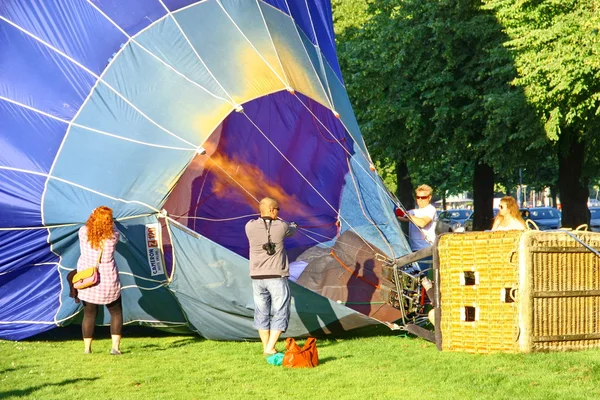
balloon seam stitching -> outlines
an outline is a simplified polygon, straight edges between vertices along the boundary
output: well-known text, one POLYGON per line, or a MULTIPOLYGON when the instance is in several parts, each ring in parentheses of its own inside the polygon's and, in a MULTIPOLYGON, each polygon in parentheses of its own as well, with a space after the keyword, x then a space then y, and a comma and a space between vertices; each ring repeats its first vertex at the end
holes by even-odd
POLYGON ((237 102, 233 98, 221 84, 218 79, 214 76, 212 72, 204 62, 195 48, 192 44, 187 35, 176 19, 174 13, 171 12, 164 3, 163 0, 158 0, 167 12, 167 16, 171 17, 171 18, 190 47, 198 59, 206 69, 206 70, 223 91, 230 99, 236 109, 238 106, 237 102))
POLYGON ((316 43, 314 45, 319 59, 320 67, 322 71, 330 98, 333 104, 333 98, 331 90, 323 62, 323 56, 320 50, 319 40, 315 29, 314 24, 309 6, 306 0, 303 2, 305 3, 309 19, 315 40, 316 43))
POLYGON ((340 213, 336 210, 312 184, 297 168, 281 151, 255 123, 244 112, 243 114, 250 122, 272 146, 288 163, 308 184, 334 212, 336 212, 339 217, 357 234, 374 253, 376 253, 369 243, 364 239, 340 213))
POLYGON ((388 247, 390 251, 390 255, 395 259, 395 254, 393 249, 389 242, 378 226, 374 222, 367 214, 363 206, 363 202, 361 198, 361 194, 359 190, 358 186, 353 173, 349 158, 346 158, 348 167, 349 174, 352 180, 355 190, 357 199, 362 212, 365 217, 377 231, 385 243, 388 247))

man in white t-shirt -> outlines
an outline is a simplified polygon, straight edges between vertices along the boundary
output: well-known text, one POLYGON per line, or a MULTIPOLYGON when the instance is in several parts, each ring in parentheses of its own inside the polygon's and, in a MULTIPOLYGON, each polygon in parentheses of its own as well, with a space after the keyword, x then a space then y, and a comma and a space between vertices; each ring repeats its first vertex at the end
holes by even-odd
POLYGON ((435 236, 436 210, 434 206, 430 204, 433 190, 430 186, 423 184, 416 189, 416 200, 418 208, 409 211, 410 218, 406 217, 398 217, 399 221, 409 222, 409 241, 412 250, 417 251, 430 246, 435 242, 435 236))

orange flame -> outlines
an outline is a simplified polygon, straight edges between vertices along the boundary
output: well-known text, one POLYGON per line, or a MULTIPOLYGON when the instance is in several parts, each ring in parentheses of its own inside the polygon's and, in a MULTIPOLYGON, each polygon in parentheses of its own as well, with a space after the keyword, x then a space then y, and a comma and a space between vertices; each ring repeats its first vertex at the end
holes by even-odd
MULTIPOLYGON (((242 194, 246 204, 256 209, 259 201, 265 197, 270 197, 276 200, 282 208, 282 216, 285 216, 285 210, 294 210, 294 214, 303 219, 303 223, 315 227, 323 225, 323 221, 311 215, 311 210, 293 194, 289 194, 277 183, 270 179, 256 166, 248 163, 237 157, 229 157, 217 152, 212 153, 207 150, 207 155, 197 157, 198 161, 206 168, 211 162, 214 166, 210 171, 217 177, 213 184, 213 195, 220 199, 231 194, 225 189, 235 190, 242 194)), ((198 165, 195 159, 194 164, 198 165)))

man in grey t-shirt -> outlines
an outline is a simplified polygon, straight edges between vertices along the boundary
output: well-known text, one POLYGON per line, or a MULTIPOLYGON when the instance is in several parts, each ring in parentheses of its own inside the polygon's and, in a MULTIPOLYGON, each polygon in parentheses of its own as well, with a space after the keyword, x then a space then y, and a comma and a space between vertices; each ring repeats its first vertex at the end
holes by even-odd
POLYGON ((288 223, 278 219, 280 209, 276 200, 269 198, 264 198, 259 203, 260 217, 247 223, 245 229, 250 244, 249 255, 250 276, 252 279, 255 308, 254 319, 254 327, 258 330, 263 346, 264 355, 276 354, 275 345, 282 332, 286 331, 289 322, 291 297, 288 283, 289 271, 289 263, 283 243, 284 238, 295 234, 296 228, 296 223, 288 223))

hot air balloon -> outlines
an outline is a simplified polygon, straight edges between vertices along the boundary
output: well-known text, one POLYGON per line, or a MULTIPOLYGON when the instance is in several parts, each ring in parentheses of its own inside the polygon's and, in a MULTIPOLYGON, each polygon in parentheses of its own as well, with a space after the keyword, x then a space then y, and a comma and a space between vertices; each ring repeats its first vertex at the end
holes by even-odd
MULTIPOLYGON (((0 338, 17 340, 81 320, 81 305, 70 298, 66 275, 76 267, 79 249, 76 233, 93 209, 104 204, 112 208, 121 237, 115 256, 121 278, 124 323, 193 331, 209 339, 238 340, 258 337, 252 326, 253 304, 248 267, 248 244, 244 232, 245 222, 256 217, 258 200, 266 195, 278 199, 282 219, 298 222, 301 232, 287 242, 292 272, 292 317, 287 337, 342 331, 402 318, 402 310, 381 300, 382 264, 411 252, 394 215, 395 202, 375 171, 352 110, 337 61, 330 0, 72 0, 14 0, 0 4, 0 305, 0 338)), ((107 323, 108 315, 98 314, 97 324, 107 323)))

